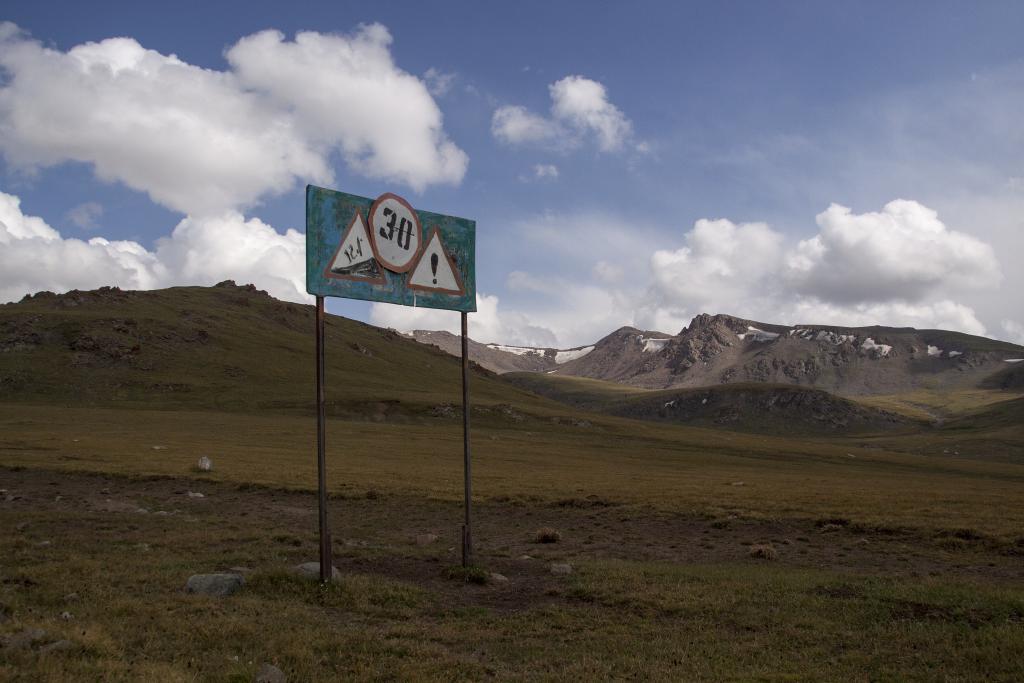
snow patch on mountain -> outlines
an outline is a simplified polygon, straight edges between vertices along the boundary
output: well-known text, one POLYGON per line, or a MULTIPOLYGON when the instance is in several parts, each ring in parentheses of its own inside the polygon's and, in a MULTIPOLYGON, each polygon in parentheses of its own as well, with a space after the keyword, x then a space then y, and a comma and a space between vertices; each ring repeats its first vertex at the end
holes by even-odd
POLYGON ((646 338, 642 336, 638 338, 639 343, 643 343, 643 352, 647 353, 650 352, 660 352, 670 340, 666 338, 646 338))
POLYGON ((837 345, 855 341, 856 336, 851 334, 840 334, 827 330, 817 330, 805 328, 797 328, 789 331, 789 336, 795 336, 801 339, 812 341, 825 341, 837 345))
POLYGON ((737 333, 737 335, 741 340, 745 340, 749 339, 750 341, 761 342, 773 341, 781 335, 777 333, 768 332, 748 325, 746 333, 737 333))
POLYGON ((593 351, 595 347, 592 345, 586 347, 561 351, 557 351, 555 357, 555 364, 563 364, 576 359, 581 358, 593 351))
POLYGON ((530 347, 524 347, 510 346, 495 344, 488 344, 487 347, 491 349, 511 353, 517 355, 532 355, 541 356, 543 355, 543 351, 530 347))
POLYGON ((942 349, 932 345, 927 345, 927 355, 931 357, 938 357, 942 355, 942 349))
POLYGON ((880 344, 876 343, 870 336, 864 340, 860 348, 867 351, 876 351, 878 355, 883 357, 888 356, 892 349, 892 345, 880 344))

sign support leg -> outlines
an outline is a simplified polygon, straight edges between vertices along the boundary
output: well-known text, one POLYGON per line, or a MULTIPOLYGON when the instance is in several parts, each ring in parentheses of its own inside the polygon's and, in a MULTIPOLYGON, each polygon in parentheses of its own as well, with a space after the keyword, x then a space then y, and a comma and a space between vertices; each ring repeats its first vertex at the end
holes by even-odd
POLYGON ((470 440, 469 431, 470 416, 469 393, 469 363, 468 350, 467 313, 463 310, 461 317, 462 382, 464 445, 464 494, 465 502, 464 523, 462 527, 462 567, 472 566, 471 499, 472 495, 471 482, 470 440))
POLYGON ((325 326, 324 297, 316 296, 316 359, 317 447, 318 483, 320 582, 325 583, 332 579, 332 568, 331 545, 327 522, 327 500, 325 454, 325 363, 324 334, 325 326))

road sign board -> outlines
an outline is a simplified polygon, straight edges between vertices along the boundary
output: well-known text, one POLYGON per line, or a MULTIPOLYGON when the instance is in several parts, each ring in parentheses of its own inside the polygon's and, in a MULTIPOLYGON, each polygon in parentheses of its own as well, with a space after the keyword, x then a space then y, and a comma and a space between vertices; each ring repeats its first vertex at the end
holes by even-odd
POLYGON ((476 311, 475 282, 475 221, 414 209, 407 201, 391 193, 382 194, 376 200, 309 185, 306 194, 307 292, 317 296, 331 296, 469 312, 476 311))

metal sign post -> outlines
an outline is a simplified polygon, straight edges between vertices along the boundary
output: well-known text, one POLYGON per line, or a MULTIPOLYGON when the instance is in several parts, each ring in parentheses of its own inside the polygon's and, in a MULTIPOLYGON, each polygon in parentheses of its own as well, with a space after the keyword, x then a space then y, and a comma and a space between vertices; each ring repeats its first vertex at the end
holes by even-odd
POLYGON ((470 439, 469 435, 469 375, 467 314, 476 310, 475 265, 475 221, 414 209, 406 200, 389 192, 373 199, 307 185, 306 200, 306 290, 316 297, 317 449, 320 552, 320 581, 330 581, 333 571, 327 514, 324 338, 324 297, 330 296, 461 311, 465 514, 462 529, 462 565, 472 564, 470 439))
POLYGON ((327 524, 325 442, 326 432, 325 415, 325 350, 324 339, 325 335, 324 300, 323 296, 316 296, 316 363, 317 445, 319 529, 319 546, 320 580, 325 583, 331 579, 333 568, 330 533, 327 524))
POLYGON ((472 566, 472 547, 471 504, 472 495, 471 484, 471 469, 469 428, 470 418, 469 391, 469 369, 467 319, 469 315, 465 312, 461 312, 462 385, 463 419, 464 443, 464 523, 462 529, 462 567, 472 566))

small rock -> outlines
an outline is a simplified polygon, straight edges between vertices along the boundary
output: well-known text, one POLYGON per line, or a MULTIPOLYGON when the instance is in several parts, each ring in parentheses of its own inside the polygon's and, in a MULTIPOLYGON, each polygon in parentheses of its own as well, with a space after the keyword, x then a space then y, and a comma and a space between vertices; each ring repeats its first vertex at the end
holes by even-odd
POLYGON ((423 546, 431 544, 438 540, 438 535, 430 533, 421 534, 416 537, 416 545, 423 546))
POLYGON ((12 650, 29 649, 35 644, 46 639, 47 634, 44 630, 36 628, 25 629, 18 633, 3 639, 3 645, 4 649, 12 650))
POLYGON ((277 667, 268 663, 264 663, 257 672, 253 679, 253 683, 286 683, 286 677, 283 671, 277 667))
POLYGON ((158 510, 153 513, 154 515, 159 516, 167 516, 171 513, 165 510, 158 510))
POLYGON ((67 651, 73 648, 75 646, 70 640, 62 639, 46 645, 39 648, 39 652, 42 654, 67 651))
POLYGON ((745 486, 745 482, 741 481, 735 481, 737 482, 733 482, 729 485, 734 486, 745 486))
POLYGON ((151 446, 152 450, 166 450, 167 446, 157 445, 153 445, 155 446, 151 446))
POLYGON ((189 491, 186 493, 187 497, 197 499, 205 498, 205 495, 202 493, 189 491))
POLYGON ((62 620, 68 621, 73 619, 73 615, 69 612, 67 611, 63 611, 60 616, 62 620))
POLYGON ((573 569, 571 565, 567 563, 552 563, 549 567, 551 573, 557 575, 568 575, 572 573, 573 569))
POLYGON ((497 583, 508 583, 509 579, 505 576, 499 573, 492 572, 490 575, 490 581, 497 583))
MULTIPOLYGON (((320 562, 308 562, 293 567, 292 571, 300 577, 311 580, 319 580, 320 576, 320 562)), ((332 572, 331 581, 340 581, 341 577, 341 573, 338 568, 332 566, 332 572)))
POLYGON ((39 547, 48 547, 53 544, 48 540, 44 540, 37 543, 35 544, 39 547))
POLYGON ((232 573, 218 573, 214 574, 199 574, 189 577, 185 587, 186 593, 200 594, 221 597, 233 594, 243 586, 245 578, 240 575, 232 573))
POLYGON ((521 560, 532 560, 533 558, 532 556, 523 554, 516 559, 521 560))
POLYGON ((198 459, 197 468, 201 471, 208 472, 213 470, 212 460, 208 456, 203 456, 198 459))
POLYGON ((146 508, 142 507, 138 507, 135 511, 136 513, 141 514, 149 514, 149 510, 146 508))
POLYGON ((24 523, 20 523, 15 527, 18 532, 24 532, 29 526, 30 525, 26 522, 22 522, 24 523))

